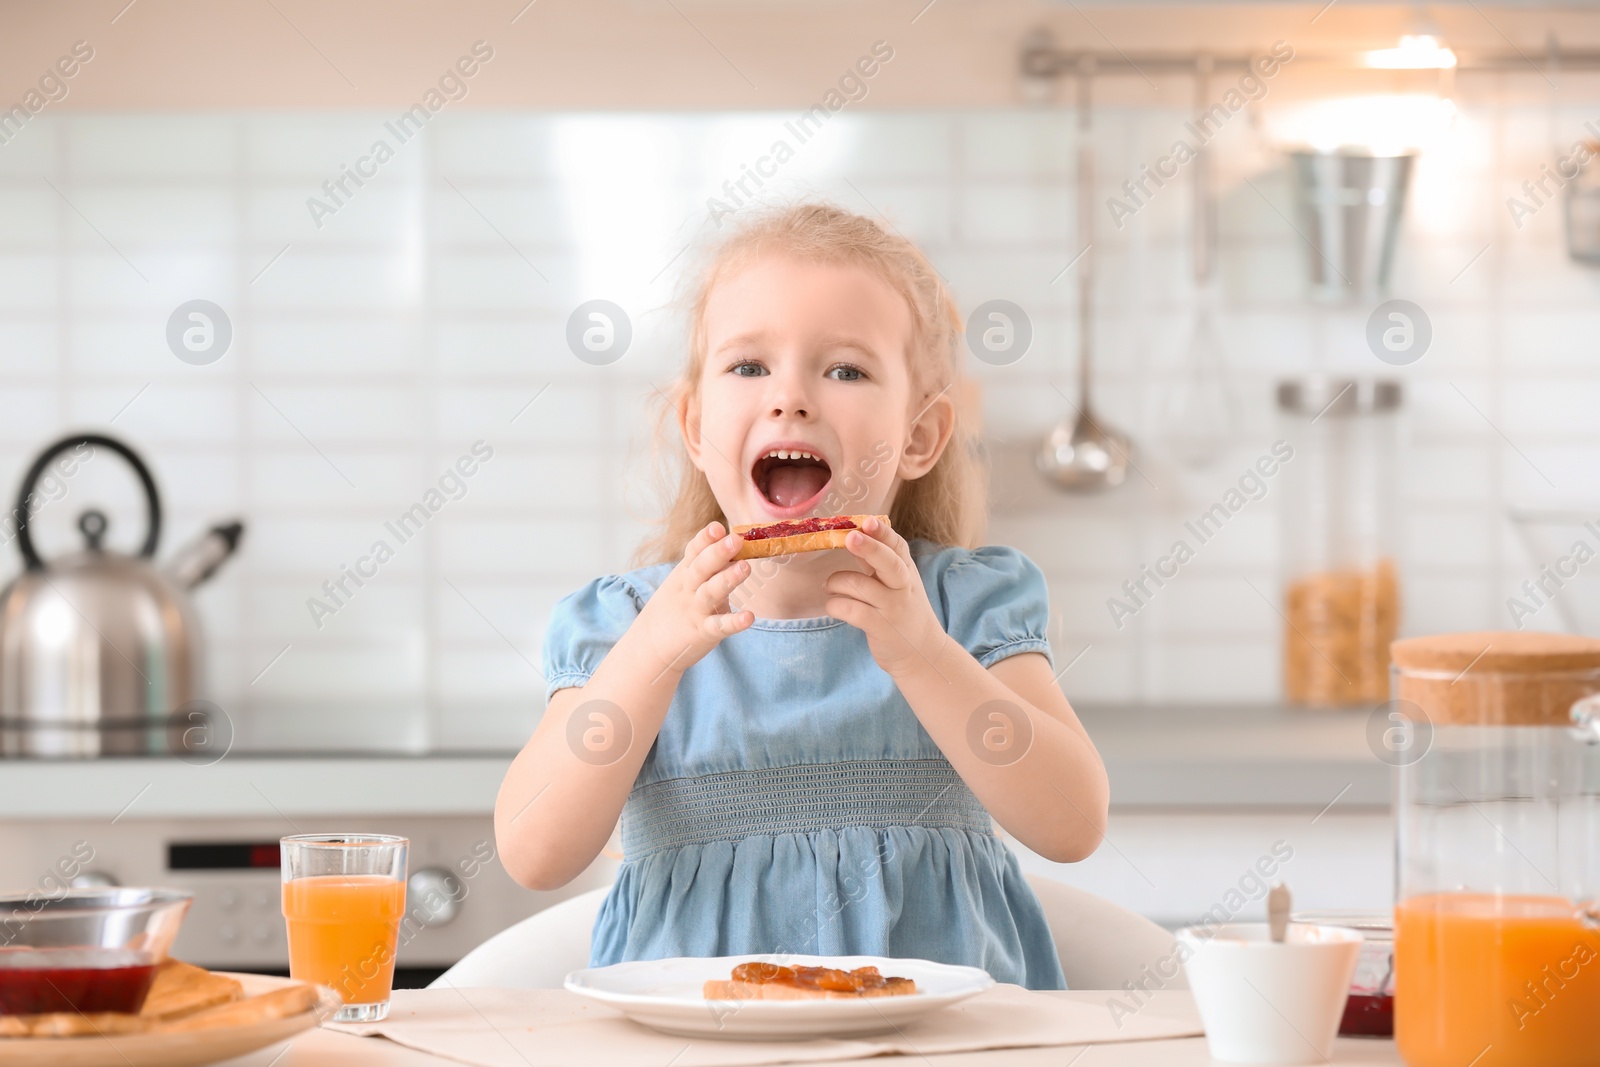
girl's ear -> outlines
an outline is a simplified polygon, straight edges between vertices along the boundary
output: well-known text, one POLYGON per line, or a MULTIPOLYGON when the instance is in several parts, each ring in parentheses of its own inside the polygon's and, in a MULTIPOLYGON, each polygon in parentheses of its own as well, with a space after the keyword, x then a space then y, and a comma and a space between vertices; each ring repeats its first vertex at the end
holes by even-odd
POLYGON ((896 473, 900 480, 909 480, 921 477, 931 470, 948 444, 954 431, 956 412, 955 402, 949 394, 951 390, 947 387, 929 400, 909 428, 896 473))
POLYGON ((700 429, 700 414, 697 390, 684 390, 678 399, 676 405, 677 419, 688 456, 695 467, 704 473, 705 467, 701 460, 703 450, 700 429))

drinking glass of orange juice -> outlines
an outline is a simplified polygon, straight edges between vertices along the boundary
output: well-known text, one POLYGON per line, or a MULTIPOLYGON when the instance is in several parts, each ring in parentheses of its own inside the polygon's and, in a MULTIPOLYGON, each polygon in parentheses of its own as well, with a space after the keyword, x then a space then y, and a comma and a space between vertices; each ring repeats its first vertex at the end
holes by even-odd
POLYGON ((378 1021, 388 1016, 399 926, 404 913, 408 842, 404 837, 372 834, 308 834, 281 838, 282 910, 287 922, 291 978, 327 986, 339 993, 345 1005, 335 1016, 336 1021, 378 1021))

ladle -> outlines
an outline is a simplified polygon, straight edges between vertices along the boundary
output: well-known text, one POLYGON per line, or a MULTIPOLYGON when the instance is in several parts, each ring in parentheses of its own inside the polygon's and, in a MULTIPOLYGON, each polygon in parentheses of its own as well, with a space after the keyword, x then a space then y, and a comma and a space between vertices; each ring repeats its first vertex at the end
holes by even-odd
POLYGON ((1096 419, 1091 398, 1094 279, 1094 158, 1091 144, 1090 95, 1093 73, 1092 60, 1086 60, 1079 66, 1077 99, 1078 233, 1085 246, 1077 265, 1079 285, 1079 404, 1075 420, 1057 425, 1043 441, 1035 459, 1038 470, 1048 479, 1068 491, 1090 492, 1118 486, 1126 480, 1132 446, 1128 436, 1096 419))

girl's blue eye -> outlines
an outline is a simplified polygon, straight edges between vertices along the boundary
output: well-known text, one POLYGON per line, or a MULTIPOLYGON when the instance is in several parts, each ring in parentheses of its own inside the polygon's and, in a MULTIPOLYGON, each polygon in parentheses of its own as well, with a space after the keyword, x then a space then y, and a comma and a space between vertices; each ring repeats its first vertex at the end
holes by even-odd
POLYGON ((747 361, 736 364, 729 370, 737 376, 752 377, 763 376, 769 372, 759 363, 747 361))
POLYGON ((828 376, 841 381, 860 381, 864 376, 860 368, 841 364, 829 369, 828 376))

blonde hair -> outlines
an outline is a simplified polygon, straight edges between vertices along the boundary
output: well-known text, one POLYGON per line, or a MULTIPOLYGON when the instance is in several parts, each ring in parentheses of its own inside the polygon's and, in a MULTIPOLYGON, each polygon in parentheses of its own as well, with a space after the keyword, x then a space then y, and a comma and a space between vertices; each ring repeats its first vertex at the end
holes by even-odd
POLYGON ((656 426, 657 458, 665 461, 659 485, 671 485, 675 465, 677 490, 668 500, 653 535, 640 546, 636 560, 642 564, 679 560, 686 542, 711 521, 729 524, 703 472, 690 463, 675 430, 678 407, 695 399, 707 353, 706 306, 716 284, 764 255, 785 255, 816 263, 861 266, 880 277, 904 298, 912 314, 911 379, 919 406, 946 392, 955 400, 955 428, 941 456, 924 476, 901 483, 889 510, 891 525, 905 537, 974 548, 983 531, 986 481, 966 408, 960 361, 962 326, 959 310, 938 272, 912 242, 886 230, 874 220, 820 202, 771 209, 748 220, 713 250, 688 299, 689 349, 684 370, 666 395, 656 426))

